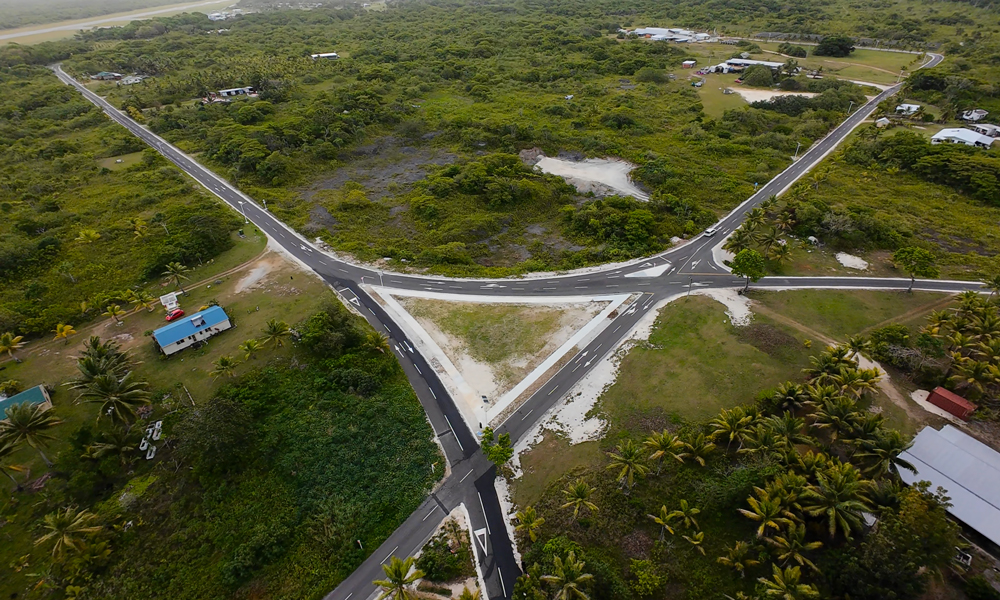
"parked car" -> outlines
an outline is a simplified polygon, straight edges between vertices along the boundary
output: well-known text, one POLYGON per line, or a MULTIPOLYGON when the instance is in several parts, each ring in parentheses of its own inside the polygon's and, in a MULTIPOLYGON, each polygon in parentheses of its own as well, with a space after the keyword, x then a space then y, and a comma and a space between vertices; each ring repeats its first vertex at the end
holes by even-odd
POLYGON ((165 320, 169 322, 184 316, 185 312, 181 309, 175 309, 167 313, 165 320))

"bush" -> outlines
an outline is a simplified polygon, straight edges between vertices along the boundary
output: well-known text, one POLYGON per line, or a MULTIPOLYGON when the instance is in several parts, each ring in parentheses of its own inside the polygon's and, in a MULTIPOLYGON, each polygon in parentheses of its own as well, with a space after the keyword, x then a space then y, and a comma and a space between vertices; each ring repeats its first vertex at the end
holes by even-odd
POLYGON ((774 83, 771 69, 765 65, 750 65, 744 72, 741 78, 744 84, 753 87, 771 87, 774 83))
POLYGON ((825 36, 818 45, 814 49, 813 54, 817 56, 845 57, 855 50, 853 43, 853 39, 848 36, 842 35, 825 36))
POLYGON ((968 578, 963 583, 962 588, 969 600, 1000 600, 1000 592, 997 591, 983 575, 977 575, 968 578))
POLYGON ((464 576, 471 576, 475 573, 468 537, 455 520, 449 520, 444 526, 442 531, 436 535, 424 546, 416 563, 417 568, 424 572, 427 580, 435 582, 445 582, 454 580, 464 576))
POLYGON ((798 58, 803 58, 807 57, 807 50, 801 46, 795 45, 786 42, 779 44, 778 49, 779 53, 798 58))

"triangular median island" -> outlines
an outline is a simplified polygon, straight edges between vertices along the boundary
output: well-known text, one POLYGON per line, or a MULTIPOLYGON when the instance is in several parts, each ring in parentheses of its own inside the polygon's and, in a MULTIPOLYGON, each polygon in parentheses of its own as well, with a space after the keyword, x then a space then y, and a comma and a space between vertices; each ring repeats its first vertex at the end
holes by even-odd
POLYGON ((512 411, 578 351, 579 347, 602 329, 628 296, 541 298, 508 298, 417 293, 391 289, 377 289, 377 295, 390 312, 395 312, 414 344, 418 346, 451 393, 470 426, 474 431, 512 411))

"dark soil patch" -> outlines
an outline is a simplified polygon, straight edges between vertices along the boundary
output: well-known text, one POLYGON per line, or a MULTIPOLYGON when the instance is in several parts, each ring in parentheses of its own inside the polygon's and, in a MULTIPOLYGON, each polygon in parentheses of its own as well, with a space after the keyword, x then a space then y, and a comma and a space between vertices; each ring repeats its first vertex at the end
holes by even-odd
POLYGON ((747 326, 736 328, 737 335, 740 340, 753 346, 770 356, 779 357, 784 354, 785 350, 798 345, 798 340, 788 333, 771 324, 755 322, 747 326))

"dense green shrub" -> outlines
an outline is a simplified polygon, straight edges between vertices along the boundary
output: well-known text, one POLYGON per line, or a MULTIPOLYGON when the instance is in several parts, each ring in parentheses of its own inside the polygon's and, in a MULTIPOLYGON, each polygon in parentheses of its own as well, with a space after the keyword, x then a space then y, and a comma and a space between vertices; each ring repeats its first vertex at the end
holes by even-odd
POLYGON ((855 50, 853 39, 845 35, 830 35, 823 38, 813 51, 813 55, 820 56, 845 57, 855 50))

